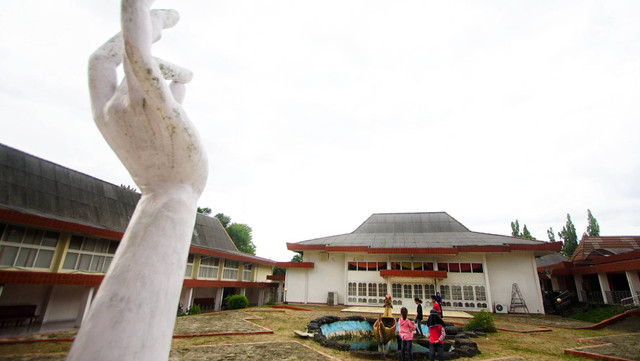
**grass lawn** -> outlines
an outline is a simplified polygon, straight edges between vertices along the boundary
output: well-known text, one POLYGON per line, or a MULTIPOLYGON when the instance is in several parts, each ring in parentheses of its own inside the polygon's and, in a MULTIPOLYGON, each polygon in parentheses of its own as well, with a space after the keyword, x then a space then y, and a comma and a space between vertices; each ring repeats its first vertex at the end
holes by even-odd
MULTIPOLYGON (((252 308, 251 312, 234 311, 193 316, 179 318, 176 330, 183 332, 210 333, 212 322, 218 326, 217 330, 232 331, 236 328, 254 330, 272 329, 273 333, 265 334, 211 336, 174 339, 172 345, 174 349, 171 360, 192 360, 187 354, 200 352, 193 359, 203 359, 202 353, 212 352, 227 353, 228 359, 245 360, 242 355, 246 353, 246 360, 255 361, 255 352, 261 353, 260 361, 283 360, 282 350, 288 348, 292 350, 287 353, 287 360, 328 359, 313 350, 347 361, 362 360, 348 353, 322 347, 310 339, 300 339, 293 334, 293 330, 304 330, 309 321, 324 315, 352 316, 352 313, 341 313, 339 307, 324 307, 303 305, 311 311, 276 310, 269 308, 252 308), (211 348, 191 349, 192 346, 205 346, 213 345, 218 347, 211 348), (234 348, 228 345, 245 345, 234 348)), ((622 337, 615 337, 629 332, 615 329, 589 330, 580 330, 556 328, 552 325, 562 324, 563 319, 552 316, 495 315, 496 324, 509 324, 513 329, 518 329, 521 322, 534 319, 536 324, 551 324, 552 332, 520 333, 502 331, 473 339, 477 343, 482 354, 473 358, 466 358, 458 360, 481 360, 512 356, 519 356, 526 360, 550 361, 555 360, 585 360, 584 358, 563 353, 564 349, 589 346, 578 339, 608 336, 605 340, 618 339, 622 337)), ((0 361, 62 360, 71 343, 39 342, 26 344, 0 345, 0 361)), ((640 353, 640 345, 631 345, 627 350, 608 346, 606 353, 625 352, 617 357, 637 358, 640 353)), ((521 330, 537 328, 529 325, 521 324, 521 330)), ((209 359, 224 359, 224 355, 218 355, 209 359)))

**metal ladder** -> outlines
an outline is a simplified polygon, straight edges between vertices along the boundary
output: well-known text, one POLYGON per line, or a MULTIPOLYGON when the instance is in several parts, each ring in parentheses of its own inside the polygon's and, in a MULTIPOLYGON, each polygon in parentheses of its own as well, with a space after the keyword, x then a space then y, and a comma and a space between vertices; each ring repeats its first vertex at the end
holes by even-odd
POLYGON ((518 285, 517 283, 513 283, 512 286, 512 296, 511 301, 510 312, 515 313, 516 313, 516 309, 520 308, 524 310, 524 313, 529 313, 528 307, 527 307, 526 303, 523 298, 518 285))

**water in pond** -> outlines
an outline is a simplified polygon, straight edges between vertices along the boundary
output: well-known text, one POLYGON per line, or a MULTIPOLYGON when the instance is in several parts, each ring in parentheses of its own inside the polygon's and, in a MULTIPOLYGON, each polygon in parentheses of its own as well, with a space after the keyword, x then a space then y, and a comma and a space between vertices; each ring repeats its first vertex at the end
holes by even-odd
MULTIPOLYGON (((373 335, 373 328, 367 321, 338 321, 330 324, 321 325, 322 333, 328 338, 341 343, 345 343, 350 345, 352 350, 378 351, 378 345, 373 335)), ((429 349, 419 345, 413 342, 412 351, 429 351, 429 349)), ((392 340, 390 346, 390 351, 398 351, 398 346, 396 340, 392 340)), ((428 331, 427 327, 423 325, 422 330, 428 338, 428 331)), ((397 327, 395 332, 398 332, 397 327)))

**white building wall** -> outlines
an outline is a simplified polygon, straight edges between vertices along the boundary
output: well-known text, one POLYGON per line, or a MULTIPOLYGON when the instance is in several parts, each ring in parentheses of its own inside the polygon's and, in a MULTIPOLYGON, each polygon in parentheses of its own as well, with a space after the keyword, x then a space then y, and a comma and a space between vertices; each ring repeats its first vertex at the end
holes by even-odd
POLYGON ((329 292, 338 292, 338 304, 345 304, 345 267, 344 254, 325 253, 313 252, 308 255, 308 260, 305 253, 305 261, 309 261, 314 262, 314 268, 308 270, 308 303, 326 303, 329 292))
POLYGON ((530 313, 544 313, 543 302, 535 265, 535 258, 532 252, 512 252, 508 253, 491 253, 486 256, 487 261, 488 275, 492 296, 493 303, 502 303, 508 307, 511 303, 512 284, 517 283, 528 309, 530 313))
POLYGON ((68 321, 77 319, 82 308, 82 307, 86 306, 84 301, 87 296, 87 292, 90 287, 78 286, 55 285, 50 296, 49 303, 46 311, 46 315, 43 322, 45 323, 59 321, 68 321))
POLYGON ((306 293, 307 285, 307 272, 313 270, 294 268, 288 268, 286 273, 285 284, 285 288, 287 291, 284 296, 287 302, 302 303, 307 303, 307 297, 306 293))

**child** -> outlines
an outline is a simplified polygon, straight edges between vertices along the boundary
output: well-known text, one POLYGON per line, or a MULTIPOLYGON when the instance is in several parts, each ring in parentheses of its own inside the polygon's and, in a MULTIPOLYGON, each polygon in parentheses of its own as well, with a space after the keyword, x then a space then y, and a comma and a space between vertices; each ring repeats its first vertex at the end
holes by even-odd
POLYGON ((437 297, 434 295, 431 296, 433 306, 432 310, 436 310, 438 314, 439 317, 442 318, 442 311, 440 303, 437 301, 437 297))
POLYGON ((402 317, 398 319, 400 338, 401 336, 401 344, 400 353, 402 361, 413 361, 412 350, 413 331, 415 331, 416 327, 415 323, 410 319, 407 318, 408 311, 406 307, 401 307, 401 313, 402 317), (405 353, 407 354, 407 358, 405 360, 405 353))
POLYGON ((427 321, 427 325, 429 329, 430 355, 430 361, 434 361, 435 354, 438 353, 439 361, 444 361, 444 350, 443 346, 444 340, 446 335, 444 327, 444 321, 438 316, 438 311, 434 309, 430 311, 430 315, 427 321))
POLYGON ((414 321, 416 324, 417 328, 417 334, 421 336, 424 336, 423 332, 421 328, 421 323, 423 319, 423 315, 422 302, 418 297, 415 297, 414 300, 417 306, 417 315, 414 321))

